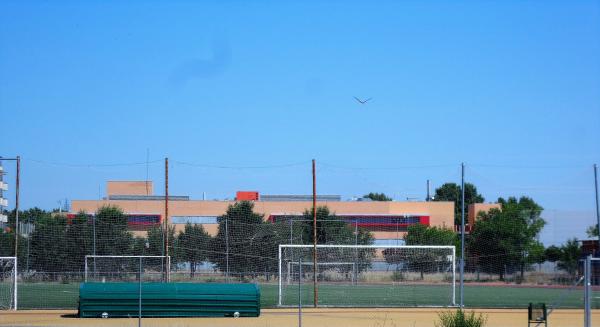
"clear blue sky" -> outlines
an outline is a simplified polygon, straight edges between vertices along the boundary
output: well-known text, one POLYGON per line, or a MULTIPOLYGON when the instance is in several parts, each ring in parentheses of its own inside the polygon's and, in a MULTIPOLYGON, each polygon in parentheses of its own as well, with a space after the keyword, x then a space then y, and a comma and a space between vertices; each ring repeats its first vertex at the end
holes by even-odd
MULTIPOLYGON (((79 199, 97 198, 106 179, 145 179, 146 165, 101 166, 105 164, 144 162, 150 150, 149 176, 162 188, 162 157, 171 158, 171 192, 199 198, 206 191, 209 198, 233 197, 236 190, 250 189, 268 193, 310 193, 310 159, 317 158, 320 193, 342 194, 344 198, 380 190, 400 199, 423 197, 426 178, 435 185, 460 179, 459 162, 467 163, 467 180, 476 183, 488 200, 511 195, 530 195, 548 209, 593 211, 592 163, 600 163, 600 5, 599 1, 335 1, 269 1, 139 2, 2 2, 0 6, 0 83, 1 155, 23 157, 23 205, 52 208, 60 198, 79 199), (180 162, 217 166, 247 167, 302 163, 291 167, 230 169, 189 166, 180 162), (352 97, 374 98, 363 106, 352 97), (74 168, 63 164, 92 166, 74 168)), ((14 167, 6 164, 10 179, 14 177, 14 167)))

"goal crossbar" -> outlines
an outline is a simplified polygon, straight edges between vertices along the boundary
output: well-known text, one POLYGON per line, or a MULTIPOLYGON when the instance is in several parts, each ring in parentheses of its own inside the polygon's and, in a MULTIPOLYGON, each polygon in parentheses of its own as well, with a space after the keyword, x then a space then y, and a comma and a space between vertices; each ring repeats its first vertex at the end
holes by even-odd
POLYGON ((13 256, 14 257, 0 257, 0 261, 5 260, 11 260, 14 262, 13 265, 13 283, 12 306, 13 310, 17 310, 18 297, 18 293, 17 291, 18 285, 17 280, 18 278, 17 273, 18 275, 17 262, 17 258, 13 256))
MULTIPOLYGON (((452 307, 456 305, 456 247, 448 245, 349 245, 321 244, 317 244, 316 249, 338 248, 339 249, 377 249, 381 250, 392 249, 419 249, 442 250, 442 249, 451 251, 451 270, 452 275, 451 288, 452 288, 451 303, 452 307)), ((315 245, 305 244, 279 244, 278 251, 278 306, 282 306, 282 295, 283 291, 282 274, 282 249, 289 248, 300 248, 311 249, 315 248, 315 245)), ((317 267, 322 263, 317 262, 317 267)))

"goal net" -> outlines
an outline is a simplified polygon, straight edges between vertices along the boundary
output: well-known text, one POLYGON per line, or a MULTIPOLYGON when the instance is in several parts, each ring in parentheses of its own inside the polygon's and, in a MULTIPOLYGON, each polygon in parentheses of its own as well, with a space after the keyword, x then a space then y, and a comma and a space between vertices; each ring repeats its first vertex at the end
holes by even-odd
POLYGON ((145 281, 168 281, 170 269, 170 256, 124 256, 108 255, 104 256, 100 255, 87 255, 85 258, 85 282, 124 282, 137 281, 140 277, 145 281))
POLYGON ((16 257, 0 257, 0 310, 17 310, 17 262, 16 257))
MULTIPOLYGON (((442 307, 455 305, 456 256, 454 246, 358 245, 317 245, 316 284, 318 306, 384 307, 419 306, 442 307)), ((304 305, 314 305, 314 276, 313 245, 300 245, 280 244, 279 249, 279 283, 278 306, 297 306, 299 301, 304 305)))

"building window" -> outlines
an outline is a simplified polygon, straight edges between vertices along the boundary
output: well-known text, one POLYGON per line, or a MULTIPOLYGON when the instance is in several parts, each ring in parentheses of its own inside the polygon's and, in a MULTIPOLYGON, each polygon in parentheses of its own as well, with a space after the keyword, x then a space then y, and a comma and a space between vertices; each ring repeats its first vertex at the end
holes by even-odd
POLYGON ((174 224, 185 224, 189 223, 194 224, 217 224, 217 216, 172 216, 171 219, 171 223, 174 224))

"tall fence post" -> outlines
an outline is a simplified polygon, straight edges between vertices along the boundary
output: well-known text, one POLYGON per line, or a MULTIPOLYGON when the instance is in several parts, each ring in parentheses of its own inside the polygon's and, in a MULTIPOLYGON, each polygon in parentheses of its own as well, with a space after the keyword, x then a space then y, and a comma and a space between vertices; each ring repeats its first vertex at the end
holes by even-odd
POLYGON ((461 163, 461 248, 460 271, 460 307, 463 308, 464 306, 464 281, 465 251, 465 198, 464 175, 464 163, 461 163))
POLYGON ((591 272, 591 268, 592 256, 588 255, 585 259, 584 264, 584 327, 591 327, 591 272))
POLYGON ((138 300, 138 327, 141 327, 142 307, 142 283, 143 273, 142 258, 140 255, 139 260, 139 279, 138 300))
POLYGON ((278 305, 281 306, 282 304, 282 265, 281 267, 282 261, 281 263, 282 257, 282 248, 280 244, 278 247, 278 289, 279 287, 278 294, 278 305))
MULTIPOLYGON (((355 252, 353 277, 354 284, 357 285, 358 283, 358 266, 357 268, 358 262, 358 251, 356 247, 354 252, 355 252)), ((354 232, 355 236, 355 241, 354 245, 356 246, 358 243, 358 222, 359 221, 355 220, 354 232)))
POLYGON ((299 267, 298 286, 298 326, 301 327, 302 325, 302 308, 301 293, 301 289, 302 269, 302 256, 299 256, 299 267))
POLYGON ((290 216, 289 220, 290 228, 290 244, 293 244, 293 220, 290 216))
POLYGON ((229 259, 229 243, 228 224, 228 220, 226 217, 225 222, 225 231, 226 251, 226 279, 228 283, 229 281, 230 276, 229 259))

